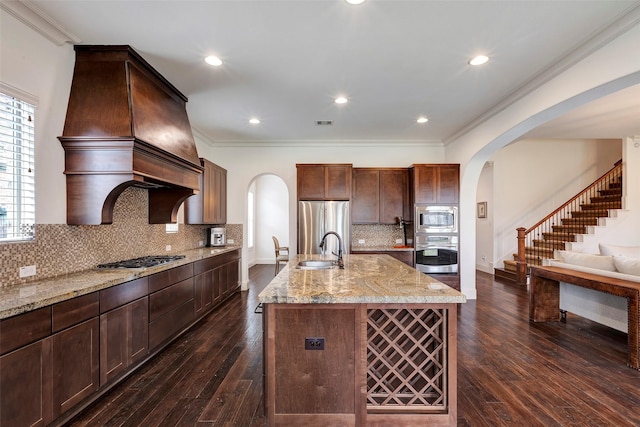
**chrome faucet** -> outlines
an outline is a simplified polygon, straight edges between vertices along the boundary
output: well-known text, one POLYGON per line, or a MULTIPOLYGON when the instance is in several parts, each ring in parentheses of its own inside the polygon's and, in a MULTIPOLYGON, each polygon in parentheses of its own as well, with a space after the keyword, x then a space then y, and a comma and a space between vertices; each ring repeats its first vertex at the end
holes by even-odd
POLYGON ((343 254, 343 242, 341 236, 337 233, 333 231, 328 231, 330 232, 325 233, 320 243, 319 247, 323 250, 324 250, 325 245, 326 237, 331 234, 336 236, 339 242, 339 245, 338 254, 331 252, 338 257, 337 262, 337 264, 340 269, 344 269, 343 254))

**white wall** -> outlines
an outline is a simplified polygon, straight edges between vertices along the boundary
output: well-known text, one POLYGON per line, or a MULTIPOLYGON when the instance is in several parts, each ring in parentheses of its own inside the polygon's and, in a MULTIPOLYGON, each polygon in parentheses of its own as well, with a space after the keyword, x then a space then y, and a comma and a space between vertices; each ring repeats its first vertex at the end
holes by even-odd
POLYGON ((487 162, 484 166, 478 183, 477 198, 477 202, 487 202, 487 218, 476 218, 476 269, 488 273, 493 274, 494 262, 493 250, 494 246, 494 217, 500 213, 495 213, 494 194, 493 162, 487 162))
MULTIPOLYGON (((586 253, 599 253, 598 243, 606 243, 627 246, 640 246, 640 176, 640 136, 633 138, 627 138, 622 142, 623 164, 623 209, 618 212, 619 216, 612 219, 606 219, 606 227, 595 227, 593 234, 585 236, 582 242, 576 244, 572 244, 570 249, 586 253)), ((628 331, 627 299, 588 289, 567 284, 561 282, 560 291, 560 307, 565 310, 595 321, 624 332, 628 331)))
POLYGON ((496 267, 501 267, 504 259, 513 259, 513 253, 517 252, 516 228, 521 227, 529 228, 586 187, 615 165, 613 164, 622 158, 621 140, 541 140, 525 139, 509 145, 493 155, 494 211, 494 251, 492 258, 496 267))
MULTIPOLYGON (((438 143, 399 143, 392 141, 385 143, 374 142, 370 143, 353 142, 335 143, 308 143, 292 144, 288 143, 238 144, 217 144, 208 140, 196 130, 195 134, 199 155, 206 158, 227 169, 228 223, 246 223, 246 193, 252 180, 257 176, 268 174, 276 175, 283 180, 288 192, 288 240, 280 240, 281 245, 291 247, 292 254, 296 254, 297 242, 296 163, 352 163, 354 167, 406 167, 414 163, 438 163, 444 160, 444 147, 438 143)), ((243 253, 243 278, 248 278, 246 243, 243 253)))
POLYGON ((288 246, 285 242, 289 242, 289 196, 286 185, 282 179, 274 175, 262 175, 256 179, 256 238, 255 263, 260 264, 275 264, 275 249, 272 236, 276 237, 282 246, 288 246))
POLYGON ((594 50, 580 49, 567 56, 567 64, 560 64, 523 91, 523 95, 509 103, 497 107, 487 118, 472 125, 468 129, 452 138, 446 146, 446 163, 461 163, 460 218, 460 228, 467 231, 461 235, 461 247, 466 249, 461 254, 460 278, 462 291, 470 299, 476 298, 475 279, 475 238, 476 234, 475 205, 479 178, 485 163, 497 151, 522 137, 529 131, 576 108, 617 91, 640 83, 640 55, 629 54, 640 50, 640 23, 636 23, 622 34, 600 34, 593 41, 594 50))
POLYGON ((72 45, 57 46, 39 34, 27 27, 5 12, 0 12, 0 81, 30 94, 38 99, 35 123, 35 171, 36 199, 36 224, 66 224, 66 185, 64 172, 64 151, 57 137, 62 134, 73 71, 75 56, 72 45))

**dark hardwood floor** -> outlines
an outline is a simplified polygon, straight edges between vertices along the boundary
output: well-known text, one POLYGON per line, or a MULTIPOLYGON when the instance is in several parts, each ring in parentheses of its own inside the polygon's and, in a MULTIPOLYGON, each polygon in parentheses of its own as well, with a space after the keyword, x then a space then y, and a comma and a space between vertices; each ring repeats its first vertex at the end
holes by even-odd
MULTIPOLYGON (((478 272, 478 299, 460 306, 458 329, 458 426, 640 426, 640 373, 626 366, 626 335, 570 314, 566 323, 533 324, 528 321, 527 289, 494 281, 493 276, 478 272)), ((261 315, 254 313, 257 295, 273 276, 273 265, 258 265, 250 268, 250 291, 237 294, 150 362, 70 422, 74 426, 264 426, 263 406, 261 315)))

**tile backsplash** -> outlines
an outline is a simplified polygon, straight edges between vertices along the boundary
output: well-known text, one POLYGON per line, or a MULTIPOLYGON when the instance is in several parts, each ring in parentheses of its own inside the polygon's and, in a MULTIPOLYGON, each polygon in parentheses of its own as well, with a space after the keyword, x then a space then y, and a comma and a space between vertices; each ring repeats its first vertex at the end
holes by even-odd
MULTIPOLYGON (((116 202, 114 210, 113 224, 107 225, 73 226, 62 224, 37 224, 35 229, 36 240, 28 242, 16 242, 0 244, 0 286, 8 286, 93 268, 98 264, 149 255, 156 255, 179 252, 199 247, 200 240, 206 242, 206 230, 208 226, 179 224, 179 231, 175 233, 166 233, 165 224, 148 224, 148 191, 140 188, 130 187, 122 193, 116 202), (19 278, 19 267, 36 265, 37 275, 23 279, 19 278), (167 245, 171 245, 171 251, 166 251, 167 245)), ((234 239, 234 245, 242 245, 242 224, 226 224, 227 239, 234 239)))
POLYGON ((351 246, 354 248, 379 247, 392 247, 397 244, 396 239, 404 239, 403 234, 403 230, 399 225, 375 224, 355 224, 352 226, 351 237, 351 246), (364 240, 364 243, 359 243, 360 240, 364 240))

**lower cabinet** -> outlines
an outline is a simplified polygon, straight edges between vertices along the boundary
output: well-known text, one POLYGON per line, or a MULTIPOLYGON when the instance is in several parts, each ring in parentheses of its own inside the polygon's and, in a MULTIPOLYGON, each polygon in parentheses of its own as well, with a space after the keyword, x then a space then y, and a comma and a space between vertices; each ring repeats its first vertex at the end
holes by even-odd
POLYGON ((128 371, 129 367, 146 357, 148 353, 148 317, 149 311, 148 298, 146 296, 135 301, 101 315, 100 320, 100 382, 102 386, 128 371))
POLYGON ((99 389, 99 320, 95 318, 52 336, 53 388, 53 414, 56 418, 99 389))
POLYGON ((0 357, 0 426, 43 426, 49 423, 53 418, 52 399, 52 384, 51 337, 26 346, 0 357))
POLYGON ((195 318, 198 319, 202 317, 209 312, 210 309, 213 308, 213 301, 214 297, 213 292, 213 277, 211 271, 207 271, 194 277, 194 308, 195 318))
POLYGON ((239 283, 240 250, 228 252, 48 306, 0 320, 0 426, 22 427, 45 426, 56 420, 62 422, 82 406, 99 397, 102 391, 159 351, 182 332, 237 290, 239 283))
POLYGON ((152 351, 168 341, 194 322, 194 277, 188 279, 169 286, 159 291, 149 295, 149 347, 152 351))
POLYGON ((240 257, 239 250, 225 254, 222 256, 200 261, 195 263, 194 292, 195 292, 194 309, 196 319, 201 318, 213 308, 221 303, 238 289, 240 285, 239 281, 240 257))
POLYGON ((99 389, 99 340, 98 319, 94 318, 0 357, 0 426, 44 426, 99 389))

